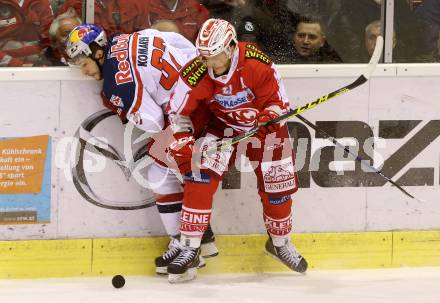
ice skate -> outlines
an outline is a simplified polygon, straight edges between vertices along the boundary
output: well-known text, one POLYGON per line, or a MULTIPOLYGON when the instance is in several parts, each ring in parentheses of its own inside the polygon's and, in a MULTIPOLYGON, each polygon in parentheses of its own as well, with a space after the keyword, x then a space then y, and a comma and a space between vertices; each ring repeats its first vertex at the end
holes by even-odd
MULTIPOLYGON (((160 256, 155 259, 156 271, 157 274, 162 275, 166 275, 168 274, 167 270, 167 266, 178 256, 181 250, 181 246, 179 241, 179 237, 178 236, 176 237, 172 237, 168 246, 168 249, 160 256)), ((200 258, 200 262, 198 266, 198 268, 204 267, 206 265, 206 261, 201 257, 200 258)))
POLYGON ((171 283, 179 283, 192 280, 196 278, 197 274, 197 269, 200 264, 200 248, 194 248, 186 246, 181 246, 180 252, 168 266, 167 268, 168 276, 168 281, 171 283))
POLYGON ((288 238, 284 239, 284 244, 281 246, 275 246, 271 238, 266 241, 265 247, 267 254, 283 263, 292 270, 301 273, 305 273, 307 269, 308 264, 304 257, 302 257, 288 238))
POLYGON ((215 244, 215 237, 210 225, 208 225, 208 227, 206 231, 205 231, 201 240, 201 256, 204 258, 208 258, 217 256, 219 252, 215 244))

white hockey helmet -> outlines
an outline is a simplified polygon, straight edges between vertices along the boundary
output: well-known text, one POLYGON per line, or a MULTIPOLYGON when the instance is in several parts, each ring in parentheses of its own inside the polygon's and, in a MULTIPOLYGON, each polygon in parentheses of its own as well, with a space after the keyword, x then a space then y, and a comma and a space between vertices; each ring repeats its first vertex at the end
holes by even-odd
POLYGON ((230 57, 231 49, 231 42, 233 41, 236 45, 238 44, 237 37, 235 29, 232 24, 225 20, 219 19, 207 19, 203 24, 196 41, 196 46, 198 53, 202 56, 211 57, 219 54, 224 52, 230 57))
POLYGON ((71 31, 66 40, 66 52, 68 56, 72 59, 80 55, 91 56, 92 52, 90 45, 94 43, 101 47, 105 47, 107 43, 107 40, 105 32, 102 28, 96 25, 90 24, 85 24, 76 27, 71 31))

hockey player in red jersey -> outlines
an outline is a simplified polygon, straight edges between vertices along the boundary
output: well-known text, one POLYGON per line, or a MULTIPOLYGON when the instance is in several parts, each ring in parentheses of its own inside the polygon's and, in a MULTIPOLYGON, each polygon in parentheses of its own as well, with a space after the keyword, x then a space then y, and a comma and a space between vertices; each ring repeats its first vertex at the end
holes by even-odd
POLYGON ((307 262, 298 252, 290 240, 292 225, 292 204, 291 195, 297 190, 298 184, 296 173, 294 169, 294 156, 286 125, 269 121, 286 112, 289 106, 282 82, 270 58, 253 45, 237 41, 234 27, 229 22, 219 19, 209 19, 203 24, 196 41, 196 46, 199 56, 182 67, 179 81, 170 102, 170 112, 173 130, 176 143, 169 147, 169 154, 174 157, 186 179, 181 217, 181 244, 184 248, 168 267, 169 281, 173 283, 194 279, 196 275, 201 237, 210 220, 213 196, 224 173, 238 152, 244 152, 254 164, 258 190, 262 203, 264 221, 269 237, 266 243, 266 251, 294 271, 304 273, 307 268, 307 262), (201 149, 206 151, 213 141, 223 138, 235 136, 255 127, 260 127, 256 137, 244 142, 225 151, 219 151, 203 156, 197 161, 192 158, 201 151, 195 147, 191 130, 184 121, 201 105, 207 106, 214 117, 208 126, 206 136, 201 144, 201 149), (199 168, 194 162, 201 162, 199 168))
MULTIPOLYGON (((173 169, 173 163, 166 159, 160 146, 166 146, 167 136, 162 130, 169 124, 164 111, 177 80, 180 68, 191 58, 195 55, 195 48, 187 39, 176 33, 163 33, 153 29, 149 29, 130 34, 123 34, 115 35, 107 41, 106 33, 101 27, 90 24, 78 26, 70 32, 66 44, 66 52, 73 62, 79 65, 83 73, 98 80, 104 79, 103 88, 101 95, 104 106, 117 113, 123 123, 132 123, 138 128, 152 135, 155 142, 149 150, 149 155, 156 160, 148 168, 146 178, 155 194, 158 211, 167 233, 172 237, 167 251, 155 260, 157 274, 167 274, 167 266, 180 251, 180 246, 178 241, 183 190, 181 182, 173 169)), ((206 257, 216 255, 218 251, 214 244, 214 237, 212 232, 209 228, 204 237, 204 251, 202 255, 206 257)), ((195 126, 196 136, 207 119, 204 115, 195 113, 195 118, 191 120, 195 126)))

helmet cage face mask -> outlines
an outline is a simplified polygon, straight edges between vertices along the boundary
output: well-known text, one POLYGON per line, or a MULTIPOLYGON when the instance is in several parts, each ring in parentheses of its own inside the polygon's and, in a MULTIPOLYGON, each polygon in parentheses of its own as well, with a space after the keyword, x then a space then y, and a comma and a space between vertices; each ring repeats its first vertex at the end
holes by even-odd
POLYGON ((212 57, 218 55, 224 51, 229 58, 231 55, 231 48, 232 40, 235 44, 239 43, 237 42, 236 33, 234 27, 228 22, 224 20, 220 19, 208 19, 202 26, 197 38, 196 43, 196 47, 198 52, 200 56, 205 57, 212 57))
POLYGON ((90 24, 81 25, 73 29, 68 36, 66 40, 66 54, 72 59, 80 55, 84 55, 89 57, 92 55, 92 51, 90 47, 91 44, 94 43, 101 47, 105 47, 107 43, 106 35, 103 29, 98 26, 90 24))

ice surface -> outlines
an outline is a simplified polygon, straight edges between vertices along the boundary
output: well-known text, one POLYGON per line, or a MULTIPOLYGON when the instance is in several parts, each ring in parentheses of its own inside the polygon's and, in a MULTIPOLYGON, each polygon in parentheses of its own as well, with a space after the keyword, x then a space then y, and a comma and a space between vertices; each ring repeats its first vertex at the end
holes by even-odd
POLYGON ((77 303, 100 302, 111 303, 152 302, 156 303, 213 302, 241 303, 270 302, 327 303, 332 302, 343 303, 347 302, 362 303, 391 302, 410 303, 440 302, 440 268, 431 268, 359 270, 331 271, 323 271, 313 270, 304 276, 293 273, 275 273, 236 275, 220 275, 216 276, 199 274, 198 280, 187 283, 170 286, 165 277, 126 277, 126 286, 121 289, 114 289, 111 284, 111 277, 91 278, 48 279, 28 280, 0 280, 0 302, 34 302, 77 303))

